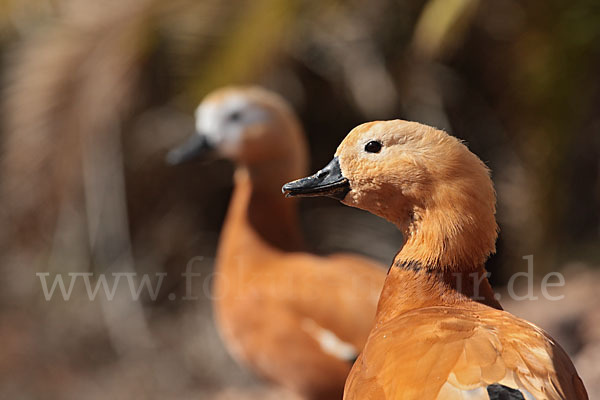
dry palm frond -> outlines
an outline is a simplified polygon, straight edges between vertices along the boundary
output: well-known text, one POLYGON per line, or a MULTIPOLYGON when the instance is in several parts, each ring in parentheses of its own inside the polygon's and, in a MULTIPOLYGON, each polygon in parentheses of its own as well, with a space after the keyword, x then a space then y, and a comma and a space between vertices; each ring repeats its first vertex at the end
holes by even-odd
MULTIPOLYGON (((69 24, 48 28, 44 34, 32 39, 14 57, 14 66, 5 106, 6 120, 3 167, 3 200, 10 214, 11 251, 20 251, 32 258, 28 262, 38 269, 46 263, 39 256, 48 251, 48 239, 54 242, 82 224, 87 227, 89 244, 96 273, 111 270, 119 263, 122 268, 131 269, 131 264, 122 264, 123 256, 130 252, 122 162, 120 151, 120 127, 123 117, 132 105, 139 71, 146 49, 144 45, 144 24, 147 18, 142 2, 120 8, 121 14, 107 15, 99 13, 95 23, 85 23, 75 18, 69 24), (72 210, 80 217, 65 220, 64 215, 72 210), (57 224, 58 220, 71 222, 57 224)), ((143 318, 137 303, 121 303, 120 308, 104 307, 109 329, 121 327, 140 335, 142 345, 149 340, 145 331, 143 318), (118 309, 121 316, 113 314, 118 309)), ((112 332, 116 347, 134 346, 125 330, 112 332)), ((86 269, 90 263, 80 259, 78 266, 66 259, 55 261, 60 268, 86 269)), ((82 253, 75 247, 86 243, 68 243, 73 254, 82 253)))
POLYGON ((433 60, 438 58, 456 47, 460 42, 469 26, 471 25, 479 4, 479 0, 430 0, 427 3, 417 23, 415 30, 413 44, 416 53, 428 59, 433 60))

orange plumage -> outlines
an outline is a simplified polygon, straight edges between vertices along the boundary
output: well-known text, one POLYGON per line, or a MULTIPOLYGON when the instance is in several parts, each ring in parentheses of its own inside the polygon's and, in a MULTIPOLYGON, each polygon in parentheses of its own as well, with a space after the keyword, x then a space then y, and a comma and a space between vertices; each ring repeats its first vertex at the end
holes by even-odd
POLYGON ((283 199, 279 191, 283 182, 306 174, 306 147, 300 126, 284 100, 273 94, 259 88, 226 88, 209 95, 200 106, 196 114, 200 144, 187 145, 171 154, 172 162, 188 158, 187 154, 196 152, 198 147, 209 147, 236 163, 235 187, 218 249, 214 287, 214 307, 217 324, 228 349, 236 359, 262 376, 294 390, 309 399, 328 399, 341 398, 345 381, 353 361, 364 344, 372 326, 377 302, 385 277, 385 268, 360 256, 339 254, 326 257, 320 257, 303 251, 295 202, 283 199))
POLYGON ((334 162, 340 168, 323 170, 314 176, 286 184, 283 189, 290 195, 326 194, 329 187, 346 188, 342 200, 346 204, 373 212, 395 223, 404 232, 405 244, 395 258, 383 288, 373 329, 363 351, 354 365, 346 383, 344 400, 421 399, 588 399, 586 391, 572 363, 560 346, 541 329, 502 310, 488 282, 484 262, 495 249, 497 230, 495 218, 495 195, 488 168, 459 141, 443 132, 420 124, 396 120, 364 124, 351 131, 338 148, 334 162), (318 180, 328 174, 326 189, 318 180))

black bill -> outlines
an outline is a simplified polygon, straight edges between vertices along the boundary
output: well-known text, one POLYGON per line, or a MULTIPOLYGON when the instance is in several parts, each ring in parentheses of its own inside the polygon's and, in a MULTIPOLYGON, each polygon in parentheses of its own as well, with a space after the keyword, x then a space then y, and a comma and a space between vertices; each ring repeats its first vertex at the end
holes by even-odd
POLYGON ((212 152, 213 148, 207 141, 205 135, 195 134, 188 139, 185 143, 171 150, 167 153, 166 160, 169 165, 177 165, 199 158, 204 157, 212 152))
POLYGON ((342 201, 346 195, 351 189, 348 179, 343 176, 340 167, 338 158, 336 156, 329 164, 315 174, 311 176, 293 181, 286 184, 282 187, 282 192, 288 197, 311 197, 322 196, 331 197, 342 201))

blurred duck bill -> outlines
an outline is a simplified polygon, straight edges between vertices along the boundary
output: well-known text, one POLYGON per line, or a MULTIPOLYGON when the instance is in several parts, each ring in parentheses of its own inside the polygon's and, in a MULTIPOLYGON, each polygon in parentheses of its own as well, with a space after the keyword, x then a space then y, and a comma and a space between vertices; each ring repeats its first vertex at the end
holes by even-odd
POLYGON ((213 152, 214 148, 207 140, 205 135, 199 134, 194 134, 184 143, 168 152, 166 158, 167 163, 171 165, 178 165, 197 159, 204 159, 213 152))

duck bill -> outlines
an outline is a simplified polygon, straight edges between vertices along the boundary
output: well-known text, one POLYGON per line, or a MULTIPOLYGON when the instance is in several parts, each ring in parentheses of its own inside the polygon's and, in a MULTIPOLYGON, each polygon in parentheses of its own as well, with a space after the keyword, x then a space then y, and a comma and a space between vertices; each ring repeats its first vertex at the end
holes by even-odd
POLYGON ((178 165, 197 159, 203 159, 213 153, 213 148, 206 139, 205 135, 199 134, 195 134, 181 145, 169 151, 166 157, 166 162, 171 165, 178 165))
POLYGON ((340 167, 338 157, 335 157, 332 161, 314 175, 287 183, 281 188, 286 197, 315 197, 320 196, 331 197, 341 201, 351 189, 348 179, 343 176, 340 167))

